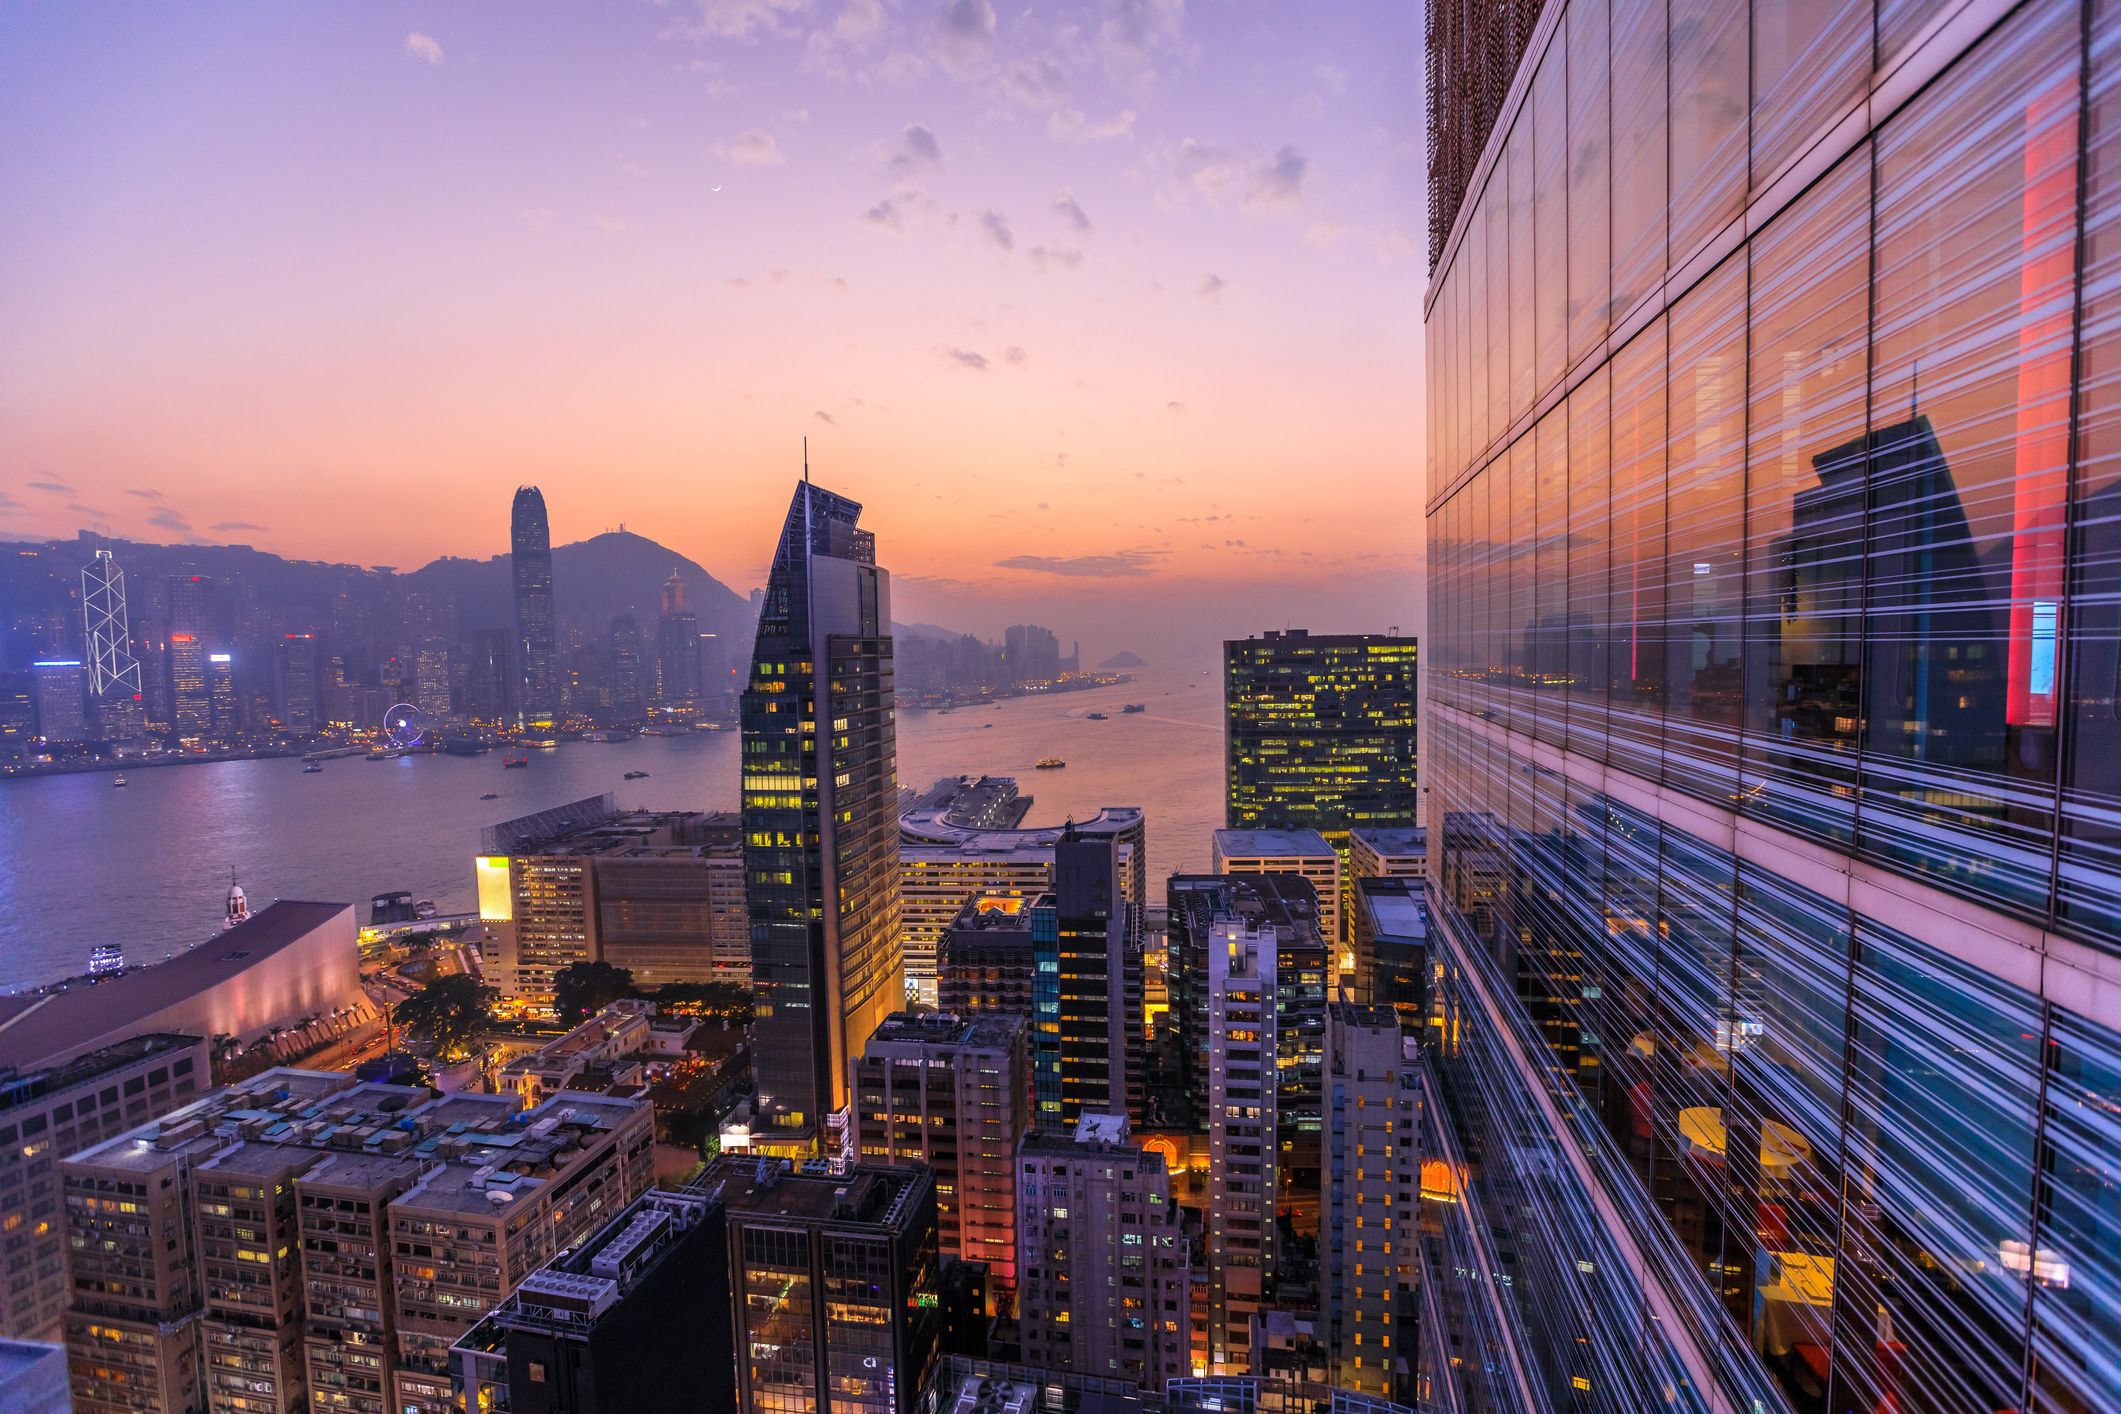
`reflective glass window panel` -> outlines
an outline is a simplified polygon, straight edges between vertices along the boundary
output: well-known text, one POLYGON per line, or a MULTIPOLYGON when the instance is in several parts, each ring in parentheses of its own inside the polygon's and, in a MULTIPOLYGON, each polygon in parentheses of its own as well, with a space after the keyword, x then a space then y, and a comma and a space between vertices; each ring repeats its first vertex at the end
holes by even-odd
POLYGON ((1612 562, 1609 592, 1610 647, 1609 761, 1617 767, 1653 781, 1657 776, 1662 737, 1665 498, 1665 403, 1664 323, 1661 316, 1617 354, 1612 362, 1611 478, 1613 493, 1611 528, 1612 562))
POLYGON ((1557 403, 1540 421, 1534 433, 1534 494, 1537 520, 1532 625, 1528 636, 1529 682, 1536 700, 1535 735, 1558 746, 1564 741, 1563 702, 1569 679, 1570 619, 1566 596, 1568 585, 1568 451, 1567 402, 1557 403))
POLYGON ((1612 18, 1611 50, 1612 192, 1612 296, 1615 319, 1623 318, 1662 278, 1665 262, 1667 41, 1662 4, 1620 4, 1612 18))
POLYGON ((1534 320, 1536 269, 1532 113, 1528 106, 1519 112, 1504 149, 1502 166, 1506 169, 1509 277, 1509 418, 1512 423, 1529 411, 1534 402, 1537 365, 1534 320))
POLYGON ((1744 810, 1814 837, 1845 843, 1853 834, 1862 632, 1866 385, 1868 336, 1869 150, 1866 145, 1781 215, 1752 242, 1745 751, 1740 797, 1744 810))
POLYGON ((1831 1275, 1836 1408, 1979 1412, 2023 1407, 2028 1289, 2010 1257, 2031 1240, 2032 1165, 2038 1080, 2040 1013, 2034 997, 1869 919, 1860 919, 1845 1170, 1843 1251, 1831 1275))
POLYGON ((1878 137, 1863 788, 1859 841, 1865 848, 1980 893, 2045 912, 2049 881, 2070 396, 2076 189, 2077 42, 2074 6, 2055 0, 2028 5, 1883 127, 1878 137))
POLYGON ((1748 8, 1731 0, 1668 0, 1670 77, 1670 183, 1668 259, 1684 259, 1704 240, 1738 215, 1747 187, 1747 134, 1749 101, 1748 8))
POLYGON ((1568 584, 1565 606, 1568 627, 1567 744, 1572 751, 1601 760, 1605 757, 1605 707, 1609 678, 1609 524, 1611 513, 1610 448, 1610 365, 1600 365, 1573 390, 1568 401, 1568 584))
POLYGON ((1611 304, 1611 145, 1609 23, 1608 0, 1574 0, 1565 13, 1567 93, 1568 318, 1570 363, 1582 358, 1603 339, 1609 328, 1611 304))
POLYGON ((1743 607, 1745 480, 1745 263, 1727 260, 1678 302, 1669 316, 1668 455, 1668 511, 1664 653, 1666 707, 1664 777, 1669 784, 1728 807, 1735 799, 1743 607))
POLYGON ((2015 1264, 2028 1269, 2034 1282, 2035 1409, 2041 1414, 2083 1414, 2090 1410, 2121 1409, 2121 1205, 2115 1198, 2121 1191, 2121 1035, 2058 1009, 2053 1013, 2042 1179, 2044 1206, 2036 1247, 2015 1264))
POLYGON ((1564 32, 1557 33, 1535 72, 1528 113, 1531 121, 1534 198, 1534 399, 1563 375, 1568 360, 1568 244, 1567 117, 1564 32))
POLYGON ((2071 738, 2062 801, 2062 839, 2057 904, 2061 920, 2110 948, 2121 944, 2121 5, 2101 0, 2092 20, 2083 230, 2084 257, 2077 449, 2075 568, 2067 623, 2072 657, 2067 698, 2071 738))
POLYGON ((1872 7, 1868 0, 1752 0, 1752 180, 1756 187, 1770 181, 1806 142, 1864 93, 1871 53, 1872 7))

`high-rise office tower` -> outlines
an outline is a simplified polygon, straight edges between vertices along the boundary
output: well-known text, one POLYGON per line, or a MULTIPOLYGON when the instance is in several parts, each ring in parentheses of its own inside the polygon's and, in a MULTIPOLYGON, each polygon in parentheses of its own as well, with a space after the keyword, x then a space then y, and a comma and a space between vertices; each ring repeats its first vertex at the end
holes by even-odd
POLYGON ((78 745, 91 739, 93 734, 87 711, 88 671, 80 660, 39 660, 31 665, 32 689, 37 736, 48 745, 78 745))
POLYGON ((1326 1214, 1319 1236, 1320 1283, 1331 1384, 1409 1404, 1419 1392, 1415 1305, 1421 1273, 1417 1222, 1420 1175, 1420 1069, 1392 1008, 1334 1003, 1327 1009, 1324 1036, 1325 1144, 1329 1180, 1324 1186, 1326 1214))
MULTIPOLYGON (((1438 1208, 1441 1304, 1466 1322, 1448 1378, 1481 1407, 2071 1411, 2121 1408, 2121 1245, 2112 1240, 2121 1063, 2121 720, 2114 711, 2121 576, 2117 257, 2121 25, 2110 5, 1760 7, 1548 0, 1458 192, 1426 298, 1429 398, 1427 751, 1440 1099, 1465 1160, 1463 1192, 1438 1208)), ((1439 0, 1431 19, 1489 12, 1439 0)))
POLYGON ((1211 851, 1211 872, 1224 875, 1275 874, 1299 876, 1311 885, 1326 938, 1337 943, 1344 939, 1342 905, 1347 862, 1341 855, 1347 847, 1345 839, 1338 847, 1315 829, 1224 829, 1213 832, 1211 851))
POLYGON ((700 636, 697 615, 685 607, 685 582, 674 570, 663 588, 656 630, 656 695, 660 701, 670 704, 695 703, 703 692, 700 636))
POLYGON ((1007 1310, 1017 1283, 1015 1172, 1017 1143, 1030 1124, 1029 1024, 1024 1017, 1002 1013, 978 1017, 901 1012, 884 1020, 854 1065, 854 1121, 860 1162, 875 1164, 926 1164, 935 1174, 939 1244, 942 1257, 985 1264, 990 1294, 1007 1310))
POLYGON ((1105 1379, 1128 1381, 1155 1392, 1190 1370, 1192 1330, 1190 1251, 1163 1156, 1133 1143, 1125 1116, 1085 1112, 1071 1129, 1042 1129, 1025 1135, 1017 1154, 1018 1246, 1023 1255, 1019 1315, 1025 1360, 1033 1365, 1105 1379))
POLYGON ((858 529, 860 506, 805 480, 798 485, 773 556, 741 718, 743 745, 741 793, 756 1008, 753 1059, 763 1140, 796 1149, 817 1143, 824 1118, 845 1108, 850 1063, 884 1016, 902 1004, 903 986, 898 941, 898 856, 889 575, 876 565, 873 533, 858 529))
POLYGON ((85 642, 90 678, 90 690, 96 706, 121 700, 142 701, 144 686, 140 665, 133 652, 125 577, 108 548, 99 549, 82 574, 82 598, 85 642))
POLYGON ((301 736, 315 732, 322 723, 319 645, 315 633, 285 633, 279 643, 276 658, 275 710, 282 726, 291 733, 301 736))
POLYGON ((611 697, 613 708, 621 715, 638 715, 644 706, 642 650, 641 634, 637 620, 630 613, 614 616, 610 626, 609 640, 611 697))
POLYGON ((1054 845, 1054 889, 1029 907, 1036 964, 1033 991, 1035 1093, 1038 1124, 1070 1129, 1083 1111, 1141 1116, 1145 1081, 1141 913, 1121 897, 1115 840, 1108 836, 1080 836, 1070 830, 1054 845))
POLYGON ((1375 634, 1317 635, 1294 629, 1225 643, 1226 825, 1233 829, 1317 829, 1341 847, 1349 830, 1369 825, 1411 826, 1417 823, 1417 639, 1375 634))
POLYGON ((205 656, 206 686, 211 738, 222 745, 233 742, 240 736, 242 729, 240 701, 236 687, 234 654, 228 650, 209 651, 205 656))
POLYGON ((523 721, 548 723, 557 717, 561 703, 550 533, 544 499, 538 487, 524 486, 515 491, 511 516, 511 560, 516 639, 517 706, 523 721))
POLYGON ((474 630, 469 641, 470 655, 465 685, 467 714, 475 720, 495 721, 511 713, 516 678, 511 666, 511 641, 507 630, 484 628, 474 630))
POLYGON ((212 582, 201 575, 172 576, 167 584, 168 606, 164 677, 171 739, 179 745, 203 745, 214 733, 214 717, 208 662, 212 641, 212 582))
POLYGON ((1225 913, 1214 919, 1209 950, 1206 1001, 1208 1037, 1207 1125, 1210 1185, 1206 1230, 1209 1269, 1208 1356, 1210 1374, 1243 1375, 1250 1371, 1251 1321, 1267 1309, 1274 1289, 1279 1246, 1276 1217, 1280 1162, 1276 1075, 1278 1056, 1277 958, 1278 930, 1269 919, 1225 913))
POLYGON ((871 1414, 912 1414, 927 1383, 941 1334, 934 1178, 926 1168, 859 1165, 839 1175, 789 1172, 775 1160, 728 1156, 712 1165, 692 1189, 720 1199, 729 1216, 730 1291, 736 1316, 737 1402, 741 1414, 784 1414, 791 1410, 848 1410, 871 1414))
POLYGON ((438 638, 428 637, 421 640, 414 651, 413 700, 430 723, 438 724, 450 715, 452 708, 450 684, 450 649, 447 643, 438 638))

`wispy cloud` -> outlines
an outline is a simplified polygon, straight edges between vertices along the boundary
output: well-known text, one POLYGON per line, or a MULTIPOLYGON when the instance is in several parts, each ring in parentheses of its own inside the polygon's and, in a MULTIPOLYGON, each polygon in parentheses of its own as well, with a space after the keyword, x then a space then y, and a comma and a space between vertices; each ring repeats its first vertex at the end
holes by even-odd
POLYGON ((1036 269, 1043 272, 1050 266, 1057 266, 1066 269, 1074 269, 1082 263, 1085 254, 1081 249, 1074 247, 1041 245, 1028 251, 1028 257, 1036 269))
POLYGON ((267 526, 247 521, 224 521, 212 524, 208 530, 218 534, 261 532, 266 530, 267 526))
POLYGON ((993 56, 996 32, 996 15, 990 0, 946 0, 935 16, 936 56, 954 74, 964 75, 982 68, 993 56))
POLYGON ((945 157, 935 133, 922 124, 914 123, 904 129, 890 150, 886 163, 887 171, 896 176, 906 176, 937 169, 944 165, 945 157))
POLYGON ((986 238, 1004 251, 1013 250, 1014 240, 1013 234, 1004 215, 997 210, 989 209, 981 212, 979 221, 986 238))
POLYGON ((407 55, 430 65, 439 66, 444 62, 445 55, 442 47, 433 37, 421 32, 408 33, 404 43, 404 51, 407 55))
POLYGON ((990 367, 990 362, 986 356, 975 351, 955 347, 951 347, 941 351, 945 359, 956 366, 980 372, 987 372, 990 367))
POLYGON ((172 507, 165 506, 154 511, 148 518, 148 524, 161 529, 188 536, 194 534, 193 528, 187 517, 172 507))
POLYGON ((717 155, 734 164, 748 166, 780 165, 785 159, 775 137, 769 132, 755 128, 747 130, 728 143, 717 148, 717 155))
POLYGON ((1106 119, 1093 120, 1077 108, 1058 108, 1050 114, 1047 125, 1049 137, 1061 142, 1107 141, 1127 136, 1132 131, 1137 115, 1133 110, 1123 110, 1106 119))
POLYGON ((1054 197, 1051 210, 1060 215, 1077 232, 1088 232, 1093 229, 1093 223, 1071 192, 1063 191, 1054 197))
POLYGON ((1308 169, 1308 160, 1292 146, 1284 146, 1270 159, 1253 164, 1243 204, 1248 210, 1291 205, 1300 199, 1302 185, 1308 169))
POLYGON ((867 224, 896 233, 904 231, 904 217, 893 198, 884 198, 864 213, 863 219, 867 224))
POLYGON ((1071 556, 1019 555, 996 561, 997 568, 1070 578, 1113 578, 1146 576, 1153 573, 1156 561, 1164 552, 1144 549, 1129 549, 1110 553, 1071 556))
POLYGON ((40 480, 28 483, 29 488, 56 496, 73 496, 78 494, 73 486, 54 480, 40 480))
POLYGON ((1197 291, 1202 298, 1219 302, 1227 283, 1219 274, 1210 273, 1203 280, 1197 291))
POLYGON ((1003 352, 1004 360, 1013 366, 1021 368, 1028 362, 1028 355, 1026 350, 1019 346, 1012 345, 1005 348, 1003 352))
POLYGON ((836 420, 829 413, 819 409, 813 413, 814 419, 822 424, 830 426, 836 425, 836 420))
POLYGON ((672 32, 695 39, 750 39, 757 35, 788 34, 790 18, 809 8, 809 0, 694 0, 692 17, 672 25, 672 32))
POLYGON ((130 488, 124 493, 129 496, 145 500, 156 501, 165 499, 163 493, 159 490, 136 488, 130 488))
POLYGON ((522 220, 534 229, 548 229, 554 222, 555 214, 550 208, 526 208, 519 213, 522 220))

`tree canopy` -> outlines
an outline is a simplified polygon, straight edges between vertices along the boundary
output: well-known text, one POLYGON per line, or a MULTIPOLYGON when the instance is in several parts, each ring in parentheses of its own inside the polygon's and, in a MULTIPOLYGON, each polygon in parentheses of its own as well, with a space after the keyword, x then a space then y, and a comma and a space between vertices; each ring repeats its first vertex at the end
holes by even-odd
POLYGON ((554 1009, 561 1023, 570 1027, 577 1025, 611 1002, 637 995, 630 970, 600 960, 571 963, 554 974, 554 1009))
POLYGON ((398 1005, 393 1013, 397 1024, 415 1036, 433 1042, 443 1060, 463 1059, 480 1033, 490 1027, 489 1007, 498 995, 497 989, 479 984, 478 979, 467 974, 454 974, 436 979, 398 1005))

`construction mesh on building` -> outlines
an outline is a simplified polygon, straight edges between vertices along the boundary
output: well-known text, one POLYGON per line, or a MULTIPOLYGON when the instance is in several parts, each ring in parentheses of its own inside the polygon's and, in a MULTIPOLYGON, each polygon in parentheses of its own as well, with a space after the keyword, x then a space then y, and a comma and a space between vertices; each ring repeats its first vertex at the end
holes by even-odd
POLYGON ((1518 65, 1536 27, 1544 0, 1427 0, 1427 97, 1429 266, 1432 272, 1439 260, 1518 65))

